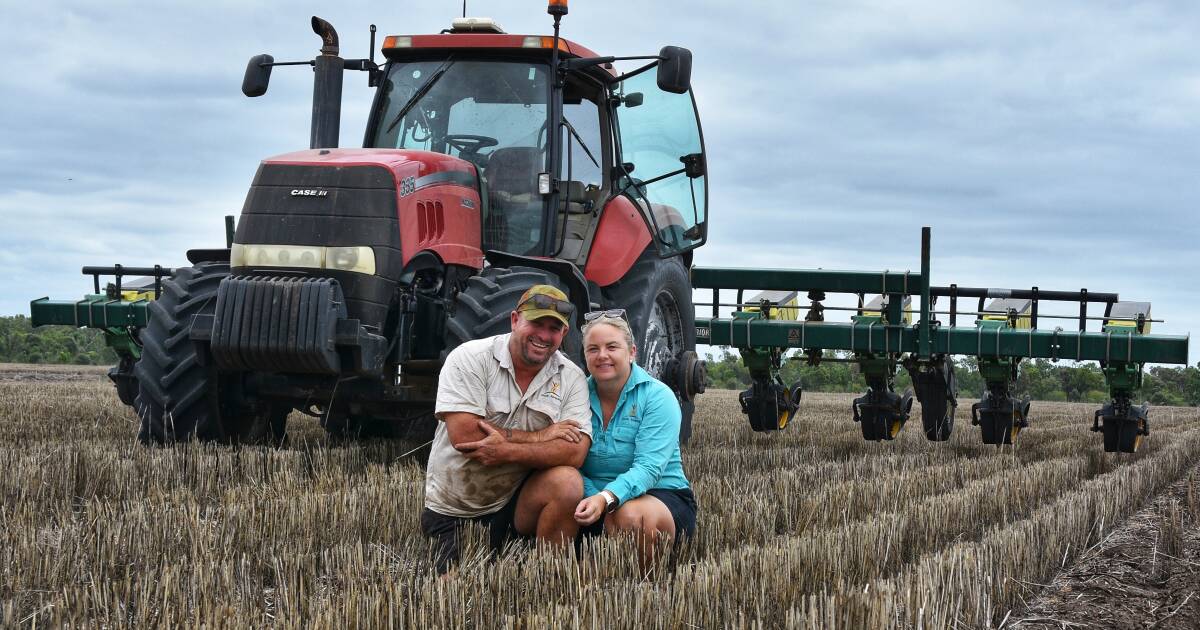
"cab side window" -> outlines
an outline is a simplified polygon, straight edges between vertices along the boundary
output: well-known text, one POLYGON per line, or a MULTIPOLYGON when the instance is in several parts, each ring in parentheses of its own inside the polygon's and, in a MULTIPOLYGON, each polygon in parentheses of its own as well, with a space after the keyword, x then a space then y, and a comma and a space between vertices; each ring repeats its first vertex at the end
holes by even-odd
POLYGON ((603 180, 603 153, 601 137, 599 108, 594 101, 581 97, 575 104, 564 98, 563 117, 568 127, 563 132, 563 145, 562 170, 568 180, 581 182, 585 188, 601 188, 603 180))
POLYGON ((655 73, 644 72, 621 82, 615 93, 620 103, 616 109, 620 143, 620 159, 628 174, 619 178, 618 184, 624 193, 638 205, 651 223, 660 255, 671 255, 690 250, 703 244, 706 233, 707 203, 704 150, 695 104, 690 91, 680 94, 665 92, 657 87, 655 73))

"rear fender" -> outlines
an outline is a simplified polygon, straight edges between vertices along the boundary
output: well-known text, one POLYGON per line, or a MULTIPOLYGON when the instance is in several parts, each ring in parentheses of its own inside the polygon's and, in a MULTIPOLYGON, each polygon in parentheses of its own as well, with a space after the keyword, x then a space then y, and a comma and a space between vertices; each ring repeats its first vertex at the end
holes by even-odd
POLYGON ((584 277, 602 287, 608 286, 623 278, 651 242, 651 236, 645 220, 634 204, 626 196, 616 196, 605 205, 599 221, 583 273, 584 277))

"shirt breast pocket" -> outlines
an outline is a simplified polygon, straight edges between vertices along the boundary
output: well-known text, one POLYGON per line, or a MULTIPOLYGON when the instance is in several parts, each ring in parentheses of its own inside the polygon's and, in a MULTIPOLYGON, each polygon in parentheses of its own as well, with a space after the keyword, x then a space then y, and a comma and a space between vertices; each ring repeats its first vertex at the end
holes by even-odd
POLYGON ((507 426, 509 417, 510 417, 513 409, 506 398, 490 397, 486 405, 487 415, 485 419, 494 424, 501 426, 507 426))
POLYGON ((624 422, 619 426, 614 428, 613 433, 614 441, 620 444, 633 445, 636 441, 638 431, 640 422, 635 418, 623 418, 624 422))
POLYGON ((539 396, 529 401, 526 405, 530 412, 530 419, 531 425, 538 425, 535 430, 539 430, 548 426, 561 420, 562 412, 562 405, 560 401, 555 400, 539 396))

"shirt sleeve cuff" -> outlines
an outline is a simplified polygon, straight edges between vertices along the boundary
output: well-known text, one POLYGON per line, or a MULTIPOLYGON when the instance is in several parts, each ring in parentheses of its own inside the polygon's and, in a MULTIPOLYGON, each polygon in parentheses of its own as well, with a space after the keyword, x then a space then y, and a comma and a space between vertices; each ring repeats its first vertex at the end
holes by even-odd
POLYGON ((632 492, 633 489, 627 484, 617 480, 607 485, 603 490, 607 490, 613 494, 621 504, 625 503, 628 499, 636 498, 632 492))
POLYGON ((482 417, 486 417, 486 411, 477 405, 465 404, 444 404, 438 406, 435 412, 435 417, 439 420, 443 420, 446 413, 458 413, 462 412, 469 413, 482 417))

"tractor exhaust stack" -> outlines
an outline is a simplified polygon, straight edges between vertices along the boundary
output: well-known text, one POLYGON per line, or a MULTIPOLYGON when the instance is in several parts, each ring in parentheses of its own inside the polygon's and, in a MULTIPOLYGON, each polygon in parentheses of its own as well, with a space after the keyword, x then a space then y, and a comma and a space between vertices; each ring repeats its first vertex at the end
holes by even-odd
POLYGON ((310 140, 310 149, 336 148, 339 142, 340 118, 344 61, 339 55, 339 46, 337 32, 330 23, 314 15, 311 20, 313 31, 322 38, 321 54, 314 60, 314 85, 310 140))

